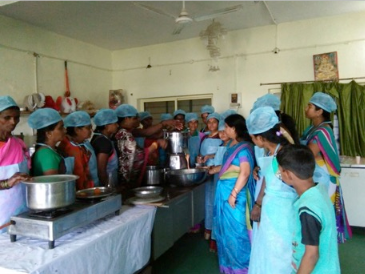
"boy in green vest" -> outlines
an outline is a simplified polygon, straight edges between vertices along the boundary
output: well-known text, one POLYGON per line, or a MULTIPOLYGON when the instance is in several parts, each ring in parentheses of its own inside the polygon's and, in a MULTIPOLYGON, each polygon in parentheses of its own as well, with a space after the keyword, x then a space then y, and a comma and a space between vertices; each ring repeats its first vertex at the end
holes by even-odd
POLYGON ((312 152, 307 146, 299 145, 289 145, 282 148, 277 155, 277 160, 279 164, 279 169, 282 180, 295 189, 299 197, 294 204, 294 208, 296 213, 295 222, 295 230, 293 234, 293 257, 292 261, 293 273, 318 273, 323 274, 328 273, 333 274, 340 273, 340 268, 338 254, 335 214, 332 204, 324 188, 318 182, 314 182, 312 177, 315 169, 315 160, 312 152))

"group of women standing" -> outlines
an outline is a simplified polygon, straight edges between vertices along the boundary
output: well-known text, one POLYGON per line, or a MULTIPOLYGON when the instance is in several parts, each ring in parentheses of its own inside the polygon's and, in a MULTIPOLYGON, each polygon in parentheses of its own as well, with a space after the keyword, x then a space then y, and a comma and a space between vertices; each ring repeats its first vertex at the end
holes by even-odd
POLYGON ((28 117, 28 126, 37 131, 35 151, 31 158, 25 144, 21 139, 14 137, 12 133, 20 120, 20 109, 14 100, 9 96, 0 96, 0 231, 3 232, 11 217, 27 210, 25 203, 25 186, 19 182, 27 180, 32 176, 63 174, 72 174, 77 175, 76 190, 101 186, 115 186, 123 194, 128 195, 130 189, 138 186, 141 182, 143 171, 147 163, 148 155, 159 148, 166 148, 166 141, 158 138, 147 147, 138 147, 135 138, 161 134, 163 128, 174 128, 181 129, 181 123, 170 118, 146 129, 139 129, 139 119, 137 111, 133 106, 126 104, 120 105, 116 110, 102 109, 97 112, 93 119, 96 126, 93 136, 92 122, 88 112, 78 111, 69 114, 63 119, 56 110, 49 108, 42 108, 35 111, 28 117))
MULTIPOLYGON (((224 119, 225 125, 225 133, 229 138, 222 164, 219 168, 219 180, 216 187, 213 216, 212 236, 217 242, 219 265, 221 273, 291 273, 293 227, 295 214, 293 205, 298 197, 296 191, 282 181, 276 156, 278 152, 286 145, 299 142, 294 123, 292 119, 279 111, 280 100, 272 95, 265 95, 257 100, 247 120, 237 114, 230 115, 224 119)), ((300 141, 311 149, 316 159, 316 168, 314 174, 314 181, 325 186, 332 200, 336 216, 338 236, 338 242, 342 243, 352 235, 347 219, 339 180, 340 168, 339 157, 330 119, 330 113, 336 110, 336 104, 330 96, 322 92, 318 92, 313 95, 305 110, 306 117, 312 120, 312 126, 305 131, 300 141)))

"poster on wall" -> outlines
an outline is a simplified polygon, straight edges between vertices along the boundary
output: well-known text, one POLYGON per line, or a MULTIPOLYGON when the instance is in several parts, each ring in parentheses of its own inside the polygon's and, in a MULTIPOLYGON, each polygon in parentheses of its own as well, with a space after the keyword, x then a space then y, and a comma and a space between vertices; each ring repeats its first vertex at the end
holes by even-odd
POLYGON ((338 63, 337 56, 337 52, 328 52, 330 53, 325 53, 314 55, 313 54, 314 72, 315 81, 339 80, 338 63))
POLYGON ((109 93, 109 108, 114 109, 115 109, 124 102, 123 93, 122 94, 123 90, 121 89, 117 90, 110 90, 109 93))

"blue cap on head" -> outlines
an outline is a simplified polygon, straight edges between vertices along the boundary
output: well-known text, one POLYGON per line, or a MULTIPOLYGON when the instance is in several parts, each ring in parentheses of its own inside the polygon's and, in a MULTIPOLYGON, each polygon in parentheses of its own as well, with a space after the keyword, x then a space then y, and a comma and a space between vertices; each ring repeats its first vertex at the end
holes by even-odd
POLYGON ((0 112, 2 112, 2 111, 11 107, 18 107, 18 106, 12 97, 8 96, 0 96, 0 112))
POLYGON ((180 114, 185 116, 186 114, 187 113, 183 110, 181 109, 177 109, 179 110, 176 110, 173 114, 174 119, 176 116, 180 114))
POLYGON ((57 123, 62 120, 62 118, 60 114, 55 110, 51 108, 40 108, 42 109, 38 109, 29 116, 27 121, 29 126, 33 129, 34 129, 38 130, 57 123))
POLYGON ((147 118, 151 117, 153 116, 149 113, 151 112, 145 111, 141 112, 139 112, 138 115, 140 119, 140 121, 141 121, 147 118))
POLYGON ((215 110, 215 108, 213 106, 209 105, 205 105, 201 107, 201 113, 206 113, 210 114, 214 112, 215 110))
POLYGON ((104 126, 110 124, 116 123, 118 120, 118 118, 114 110, 110 109, 100 109, 95 115, 93 119, 96 126, 104 126))
POLYGON ((127 104, 123 104, 119 106, 115 109, 115 111, 118 117, 122 118, 129 117, 134 117, 138 116, 138 112, 136 108, 131 105, 127 104))
POLYGON ((237 113, 235 110, 231 109, 224 111, 221 115, 221 117, 223 120, 227 118, 229 116, 234 114, 238 114, 237 113))
POLYGON ((198 121, 198 117, 196 113, 187 113, 185 117, 185 120, 187 123, 191 121, 198 121))
POLYGON ((276 96, 272 94, 267 94, 263 96, 262 96, 257 99, 253 105, 251 112, 256 109, 260 107, 268 106, 273 108, 275 111, 279 111, 280 109, 281 102, 279 98, 276 96))
POLYGON ((218 131, 224 131, 225 129, 226 128, 224 119, 220 119, 218 126, 218 131))
POLYGON ((259 134, 267 131, 274 127, 275 125, 279 123, 278 117, 275 111, 272 107, 264 106, 266 107, 260 107, 252 111, 252 112, 248 117, 246 121, 246 123, 249 134, 259 134))
POLYGON ((217 113, 217 112, 214 112, 210 114, 207 116, 207 121, 212 118, 215 118, 218 122, 221 118, 220 114, 217 113))
POLYGON ((337 106, 333 98, 329 95, 322 92, 316 92, 311 98, 309 102, 326 111, 330 113, 336 110, 337 108, 337 106))
POLYGON ((160 117, 160 120, 163 121, 169 120, 173 119, 173 116, 169 113, 162 113, 160 117))
POLYGON ((67 116, 64 120, 64 124, 66 128, 69 127, 80 127, 84 126, 91 125, 91 121, 90 116, 87 112, 83 111, 75 111, 77 112, 73 112, 67 116))

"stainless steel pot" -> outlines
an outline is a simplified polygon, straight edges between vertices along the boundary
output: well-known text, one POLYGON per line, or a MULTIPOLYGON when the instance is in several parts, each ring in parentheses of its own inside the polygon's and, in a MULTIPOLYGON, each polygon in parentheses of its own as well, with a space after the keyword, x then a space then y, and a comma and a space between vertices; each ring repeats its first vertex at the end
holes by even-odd
POLYGON ((188 169, 172 170, 166 171, 166 178, 167 182, 171 185, 180 186, 189 186, 202 183, 207 178, 208 172, 206 169, 200 168, 197 168, 193 169, 188 169))
POLYGON ((165 140, 166 138, 169 142, 170 146, 170 152, 173 153, 182 153, 184 152, 184 148, 187 148, 188 140, 188 134, 187 132, 181 133, 183 132, 165 132, 165 140))
POLYGON ((157 185, 164 184, 164 169, 156 166, 148 166, 147 165, 146 170, 144 177, 144 183, 147 185, 157 185))
POLYGON ((30 181, 26 181, 22 182, 26 187, 26 203, 28 208, 32 210, 51 210, 65 207, 74 203, 76 194, 76 185, 75 181, 79 178, 79 176, 71 175, 50 175, 33 177, 30 181))

